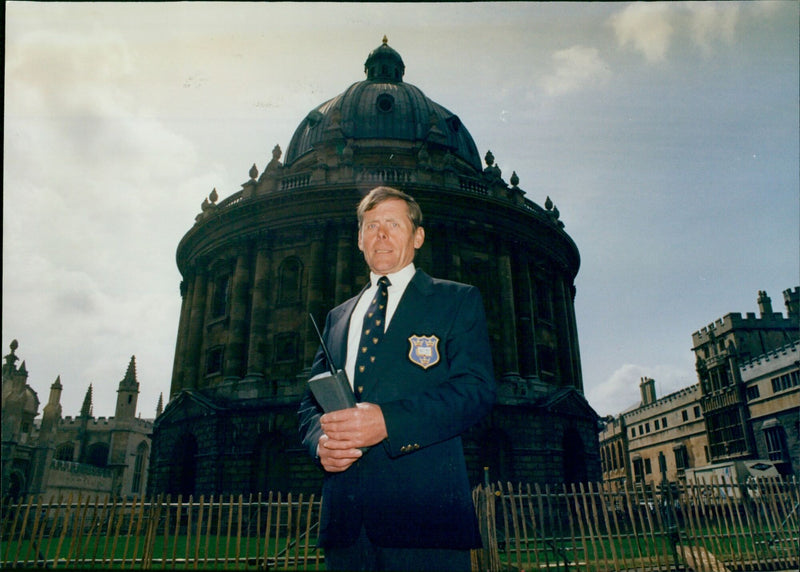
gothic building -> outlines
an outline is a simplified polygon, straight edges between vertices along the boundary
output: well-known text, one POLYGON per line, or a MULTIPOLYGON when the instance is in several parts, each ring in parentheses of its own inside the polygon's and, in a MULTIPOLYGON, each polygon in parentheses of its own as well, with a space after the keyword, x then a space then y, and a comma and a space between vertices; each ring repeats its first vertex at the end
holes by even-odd
POLYGON ((641 403, 617 415, 604 418, 600 435, 601 462, 604 480, 618 487, 634 482, 660 483, 664 478, 671 481, 689 479, 688 470, 743 461, 769 461, 778 475, 797 475, 800 471, 800 313, 800 288, 784 291, 786 316, 773 311, 770 299, 764 291, 757 293, 760 315, 731 313, 693 334, 698 382, 661 398, 656 397, 654 379, 641 379, 641 403))
POLYGON ((434 276, 475 284, 484 296, 500 398, 491 416, 467 436, 465 446, 474 483, 485 478, 548 483, 599 479, 596 415, 584 398, 574 301, 579 254, 549 196, 542 207, 527 197, 515 172, 506 183, 490 151, 485 154, 485 166, 462 119, 405 81, 404 60, 385 40, 369 54, 364 67, 366 77, 310 111, 299 123, 284 154, 278 145, 261 173, 254 164, 240 190, 220 201, 216 189, 204 200, 193 227, 182 237, 177 252, 182 298, 169 402, 154 426, 149 492, 178 494, 253 493, 270 490, 317 491, 322 475, 301 449, 297 433, 296 411, 318 343, 309 314, 322 324, 328 310, 359 292, 369 274, 357 245, 356 207, 361 197, 378 184, 397 187, 417 198, 423 210, 427 237, 415 264, 434 276))
POLYGON ((750 411, 747 384, 743 379, 740 368, 749 361, 794 342, 800 338, 800 288, 783 291, 787 315, 773 311, 771 300, 766 292, 760 291, 758 295, 759 317, 750 312, 743 317, 740 313, 730 313, 692 335, 693 347, 696 357, 696 367, 702 395, 701 404, 708 432, 709 460, 715 462, 754 457, 757 451, 756 435, 750 422, 750 411))
POLYGON ((51 385, 48 400, 42 411, 42 419, 37 419, 40 402, 37 393, 28 383, 28 372, 25 362, 18 366, 16 352, 18 345, 15 339, 2 367, 2 495, 4 499, 40 494, 46 498, 82 494, 94 497, 128 498, 145 494, 150 448, 152 421, 136 417, 139 387, 136 375, 135 358, 131 359, 124 378, 119 382, 115 416, 95 418, 92 413, 92 385, 88 387, 79 416, 62 417, 61 396, 63 389, 60 377, 51 385))

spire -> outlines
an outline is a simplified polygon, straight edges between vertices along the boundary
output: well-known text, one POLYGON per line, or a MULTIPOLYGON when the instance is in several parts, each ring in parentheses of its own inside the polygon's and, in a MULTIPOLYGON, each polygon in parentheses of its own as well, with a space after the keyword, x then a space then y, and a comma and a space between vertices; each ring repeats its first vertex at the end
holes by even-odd
POLYGON ((80 417, 92 417, 92 384, 90 384, 87 390, 81 410, 80 417))
POLYGON ((135 357, 136 356, 132 356, 129 363, 124 379, 120 382, 119 386, 119 390, 126 389, 137 391, 139 385, 137 379, 135 357))
POLYGON ((158 402, 157 406, 156 417, 160 416, 163 412, 163 393, 164 392, 160 393, 158 402))
POLYGON ((60 376, 58 376, 50 388, 49 401, 48 405, 59 406, 60 409, 60 400, 61 394, 63 387, 60 380, 60 376))
POLYGON ((40 433, 43 439, 49 439, 61 418, 62 408, 60 402, 61 393, 63 388, 60 379, 59 375, 50 388, 50 392, 48 402, 43 409, 40 433))
POLYGON ((136 372, 135 356, 132 356, 129 363, 124 379, 119 383, 115 417, 119 420, 122 419, 131 419, 135 418, 139 389, 136 372))

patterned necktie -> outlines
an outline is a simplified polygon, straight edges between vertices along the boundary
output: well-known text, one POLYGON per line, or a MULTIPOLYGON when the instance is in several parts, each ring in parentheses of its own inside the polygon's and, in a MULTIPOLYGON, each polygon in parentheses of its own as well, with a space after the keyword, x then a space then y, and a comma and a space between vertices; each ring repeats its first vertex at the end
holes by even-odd
MULTIPOLYGON (((364 372, 368 364, 375 361, 374 350, 384 335, 387 303, 388 299, 388 287, 391 281, 384 275, 378 281, 378 289, 365 314, 356 362, 355 375, 356 379, 364 372)), ((360 393, 360 388, 357 388, 357 393, 360 393)))

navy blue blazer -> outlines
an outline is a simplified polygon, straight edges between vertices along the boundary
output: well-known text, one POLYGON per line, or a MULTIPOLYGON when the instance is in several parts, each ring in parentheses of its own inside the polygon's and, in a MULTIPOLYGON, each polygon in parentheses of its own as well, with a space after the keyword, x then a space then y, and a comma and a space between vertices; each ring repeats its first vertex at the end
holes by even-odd
MULTIPOLYGON (((418 269, 401 299, 376 354, 376 362, 358 377, 357 400, 381 405, 389 436, 342 473, 325 473, 319 544, 323 547, 344 547, 354 543, 363 525, 373 544, 389 547, 469 549, 481 546, 460 435, 488 413, 497 397, 484 309, 479 291, 475 287, 434 278, 418 269)), ((334 308, 328 315, 323 335, 335 365, 344 368, 350 318, 359 295, 334 308)), ((299 409, 301 438, 314 459, 321 432, 319 421, 322 411, 308 390, 299 409)), ((316 353, 311 376, 329 370, 322 351, 316 353)))

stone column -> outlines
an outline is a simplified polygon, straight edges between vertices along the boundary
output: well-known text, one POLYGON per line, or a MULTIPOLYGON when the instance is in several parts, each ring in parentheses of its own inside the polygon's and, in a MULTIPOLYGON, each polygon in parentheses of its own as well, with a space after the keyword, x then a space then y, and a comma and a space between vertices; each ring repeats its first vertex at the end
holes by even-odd
POLYGON ((187 343, 188 332, 191 314, 191 305, 194 293, 194 275, 187 273, 187 275, 181 283, 180 288, 182 299, 180 316, 173 367, 171 386, 169 396, 173 395, 181 389, 183 381, 185 356, 187 343))
POLYGON ((578 331, 574 305, 575 295, 575 288, 574 284, 565 284, 566 291, 565 298, 567 305, 567 317, 570 333, 570 345, 573 375, 573 384, 576 389, 583 391, 582 368, 580 355, 578 331))
POLYGON ((447 237, 451 227, 443 223, 434 223, 425 226, 426 235, 425 242, 427 246, 431 251, 431 264, 429 268, 423 269, 433 276, 439 278, 459 281, 453 276, 453 266, 451 258, 451 243, 447 237))
POLYGON ((462 264, 459 235, 458 230, 455 226, 448 224, 445 228, 445 241, 449 259, 449 269, 450 275, 454 281, 463 281, 462 268, 462 264))
POLYGON ((524 377, 532 377, 537 375, 536 336, 534 324, 534 309, 533 288, 530 273, 528 254, 520 251, 515 258, 516 278, 519 292, 518 323, 519 362, 520 374, 524 377))
POLYGON ((338 231, 336 267, 336 278, 334 298, 334 305, 338 305, 348 299, 353 295, 352 281, 352 266, 351 262, 354 255, 354 250, 358 250, 353 242, 353 235, 350 226, 340 222, 341 226, 338 231))
MULTIPOLYGON (((310 367, 319 345, 319 341, 308 316, 312 314, 317 318, 322 310, 324 281, 324 228, 320 226, 309 229, 313 234, 310 250, 308 284, 306 302, 306 310, 302 323, 306 325, 301 329, 305 333, 303 346, 302 363, 304 368, 310 367)), ((341 368, 345 364, 336 364, 341 368)), ((319 324, 321 330, 323 325, 319 324)))
POLYGON ((557 354, 561 380, 559 385, 578 387, 578 381, 576 377, 573 348, 573 342, 570 325, 569 294, 563 276, 558 276, 555 281, 554 288, 555 299, 554 310, 555 314, 554 319, 556 326, 558 339, 557 354))
POLYGON ((247 377, 254 378, 263 378, 265 373, 267 352, 267 329, 268 325, 270 269, 271 263, 271 253, 268 245, 260 245, 256 254, 255 272, 252 297, 252 307, 250 327, 249 346, 247 364, 247 377))
POLYGON ((224 353, 223 380, 234 380, 241 379, 245 371, 246 357, 245 352, 246 348, 248 300, 250 285, 249 252, 246 246, 242 245, 243 252, 239 253, 232 279, 231 292, 231 300, 229 316, 228 337, 224 353))
POLYGON ((498 272, 500 284, 501 298, 500 302, 501 310, 502 360, 501 365, 503 374, 519 374, 516 328, 517 320, 515 305, 511 261, 506 245, 502 245, 498 261, 498 272))
POLYGON ((183 362, 183 368, 184 372, 181 389, 198 388, 198 378, 201 366, 201 347, 203 340, 203 333, 205 318, 208 281, 205 269, 196 268, 188 331, 185 358, 183 362))

